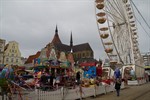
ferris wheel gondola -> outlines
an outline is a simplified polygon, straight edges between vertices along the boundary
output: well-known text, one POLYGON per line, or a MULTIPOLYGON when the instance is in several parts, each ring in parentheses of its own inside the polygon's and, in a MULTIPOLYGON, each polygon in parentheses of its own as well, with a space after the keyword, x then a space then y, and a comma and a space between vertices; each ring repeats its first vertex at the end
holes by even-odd
POLYGON ((95 9, 96 14, 97 24, 99 32, 100 37, 105 51, 110 60, 111 63, 115 64, 120 63, 123 65, 131 64, 135 64, 140 65, 142 61, 141 59, 141 55, 138 46, 138 42, 137 38, 138 38, 137 30, 136 21, 133 9, 130 0, 95 0, 95 5, 96 11, 95 9))

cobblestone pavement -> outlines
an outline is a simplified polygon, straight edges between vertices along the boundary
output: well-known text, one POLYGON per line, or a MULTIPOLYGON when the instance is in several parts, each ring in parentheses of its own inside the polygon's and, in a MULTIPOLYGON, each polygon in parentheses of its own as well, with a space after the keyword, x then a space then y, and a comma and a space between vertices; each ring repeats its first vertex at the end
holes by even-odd
POLYGON ((150 83, 148 83, 138 86, 126 86, 126 88, 120 91, 120 96, 118 97, 116 96, 116 92, 112 92, 105 95, 100 95, 94 98, 92 97, 84 99, 85 100, 150 100, 150 83))

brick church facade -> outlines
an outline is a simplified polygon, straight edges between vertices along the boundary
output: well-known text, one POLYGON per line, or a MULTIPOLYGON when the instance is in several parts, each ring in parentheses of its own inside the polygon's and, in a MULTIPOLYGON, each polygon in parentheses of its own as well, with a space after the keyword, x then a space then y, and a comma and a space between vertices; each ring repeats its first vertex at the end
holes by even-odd
POLYGON ((70 45, 64 44, 62 43, 59 37, 57 26, 56 25, 55 34, 51 42, 46 45, 46 48, 51 49, 52 47, 55 48, 57 55, 59 55, 59 53, 63 51, 63 52, 67 53, 72 52, 73 56, 75 61, 85 58, 89 59, 93 59, 94 58, 94 54, 92 49, 90 45, 88 44, 90 43, 86 43, 75 45, 73 45, 73 41, 72 34, 71 32, 70 41, 70 45))

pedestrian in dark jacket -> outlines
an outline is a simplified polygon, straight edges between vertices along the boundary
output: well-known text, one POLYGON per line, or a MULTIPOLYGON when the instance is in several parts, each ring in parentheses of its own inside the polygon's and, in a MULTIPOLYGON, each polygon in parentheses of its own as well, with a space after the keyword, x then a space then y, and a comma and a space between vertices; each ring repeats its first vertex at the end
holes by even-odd
POLYGON ((115 83, 115 87, 117 95, 118 97, 120 94, 120 92, 121 82, 119 78, 117 78, 115 83))
POLYGON ((48 81, 47 77, 43 71, 41 78, 40 77, 41 86, 44 86, 48 81))
POLYGON ((77 85, 81 84, 80 83, 80 72, 79 70, 76 74, 77 85))
POLYGON ((54 73, 52 73, 50 77, 50 84, 53 88, 53 85, 55 77, 54 73))

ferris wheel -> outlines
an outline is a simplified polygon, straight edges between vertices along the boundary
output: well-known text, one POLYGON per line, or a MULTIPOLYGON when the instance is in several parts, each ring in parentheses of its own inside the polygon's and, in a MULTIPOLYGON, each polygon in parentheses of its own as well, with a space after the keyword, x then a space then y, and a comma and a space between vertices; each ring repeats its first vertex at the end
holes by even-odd
POLYGON ((131 0, 95 0, 95 8, 97 23, 98 28, 100 37, 101 40, 105 51, 112 64, 121 63, 122 65, 133 64, 140 65, 141 61, 142 63, 141 56, 138 46, 139 45, 137 39, 138 39, 137 30, 136 21, 133 9, 131 2, 131 0))

